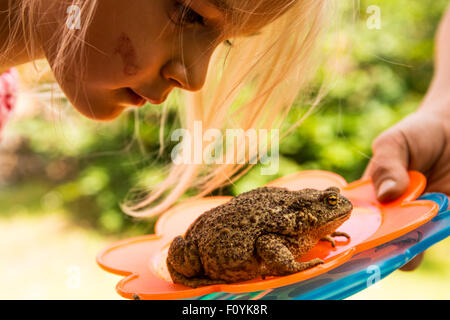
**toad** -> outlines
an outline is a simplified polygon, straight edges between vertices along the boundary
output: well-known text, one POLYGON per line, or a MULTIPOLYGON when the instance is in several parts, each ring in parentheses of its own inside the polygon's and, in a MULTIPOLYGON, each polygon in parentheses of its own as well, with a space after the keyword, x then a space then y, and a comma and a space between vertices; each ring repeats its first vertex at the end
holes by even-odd
POLYGON ((305 189, 294 191, 278 187, 262 187, 241 194, 233 198, 228 202, 206 211, 191 224, 184 236, 177 236, 170 245, 166 263, 173 282, 193 287, 224 283, 238 282, 268 276, 281 276, 299 272, 323 263, 323 260, 316 258, 306 262, 296 261, 317 244, 321 240, 328 241, 334 248, 335 244, 333 237, 338 236, 350 237, 347 233, 334 231, 349 218, 353 207, 351 202, 342 195, 337 187, 330 187, 325 190, 305 189))

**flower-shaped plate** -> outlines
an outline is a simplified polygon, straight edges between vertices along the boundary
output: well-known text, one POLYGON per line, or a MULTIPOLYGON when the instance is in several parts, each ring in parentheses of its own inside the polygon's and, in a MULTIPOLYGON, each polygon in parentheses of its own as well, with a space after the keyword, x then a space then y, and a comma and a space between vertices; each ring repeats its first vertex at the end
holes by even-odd
POLYGON ((122 296, 129 299, 176 299, 191 298, 217 292, 242 293, 277 288, 299 282, 319 275, 337 267, 349 260, 355 254, 364 251, 395 239, 413 230, 432 219, 440 208, 435 202, 426 200, 415 200, 425 190, 426 180, 422 174, 413 171, 409 172, 410 184, 404 195, 391 203, 381 203, 377 201, 374 187, 371 180, 359 180, 349 184, 337 174, 324 171, 302 171, 271 181, 267 186, 285 187, 290 190, 299 190, 305 188, 325 189, 331 186, 337 186, 343 195, 353 203, 354 208, 350 217, 338 230, 349 234, 351 239, 337 238, 335 249, 327 242, 320 242, 298 261, 307 261, 313 258, 322 258, 325 263, 297 273, 281 277, 266 277, 265 281, 260 278, 239 283, 221 284, 192 288, 173 283, 166 267, 167 250, 174 237, 184 234, 191 223, 200 215, 210 209, 229 201, 232 197, 218 196, 189 200, 179 204, 161 215, 155 226, 155 234, 122 240, 101 251, 97 257, 97 263, 105 270, 112 273, 125 276, 116 286, 117 292, 122 296))

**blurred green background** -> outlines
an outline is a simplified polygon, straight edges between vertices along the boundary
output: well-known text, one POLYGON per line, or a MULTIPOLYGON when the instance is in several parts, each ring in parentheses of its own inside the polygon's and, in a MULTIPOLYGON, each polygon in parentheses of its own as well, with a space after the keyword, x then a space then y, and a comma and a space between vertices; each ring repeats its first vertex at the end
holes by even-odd
MULTIPOLYGON (((151 106, 123 114, 119 119, 109 123, 95 123, 79 116, 63 98, 50 95, 51 81, 44 76, 37 86, 25 86, 30 69, 28 65, 20 68, 25 85, 16 114, 7 126, 0 149, 0 227, 1 233, 0 298, 118 298, 113 288, 118 278, 101 271, 95 264, 95 256, 102 247, 118 239, 153 232, 154 220, 140 221, 123 214, 118 204, 132 187, 140 183, 151 183, 161 179, 164 165, 168 163, 173 145, 170 141, 170 133, 179 126, 176 94, 168 101, 168 115, 164 129, 165 149, 160 155, 160 134, 161 108, 151 106)), ((433 72, 434 34, 448 1, 376 0, 347 3, 343 17, 327 42, 327 60, 320 73, 335 75, 330 92, 313 115, 280 143, 280 169, 276 176, 261 176, 258 165, 233 185, 222 190, 223 194, 237 194, 262 185, 276 178, 299 170, 316 169, 333 171, 352 181, 360 177, 371 155, 371 143, 377 135, 417 108, 429 85, 433 72), (366 24, 371 15, 365 11, 373 4, 381 9, 381 29, 370 29, 366 24)), ((353 297, 368 299, 389 298, 450 299, 450 243, 448 239, 428 250, 421 268, 412 273, 396 272, 376 285, 353 297)), ((303 111, 297 104, 291 111, 286 126, 295 121, 303 111)))

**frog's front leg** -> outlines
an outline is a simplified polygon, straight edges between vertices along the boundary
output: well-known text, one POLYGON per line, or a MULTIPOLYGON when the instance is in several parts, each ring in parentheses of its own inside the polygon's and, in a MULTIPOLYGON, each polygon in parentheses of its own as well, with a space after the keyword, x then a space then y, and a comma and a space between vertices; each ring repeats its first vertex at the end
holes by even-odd
POLYGON ((343 236, 350 240, 351 236, 344 232, 334 232, 320 239, 322 241, 327 241, 331 243, 332 247, 334 247, 336 246, 335 241, 332 237, 341 236, 343 236))
POLYGON ((264 269, 262 276, 273 275, 278 276, 290 274, 302 271, 303 270, 308 269, 324 262, 320 259, 313 259, 307 262, 297 262, 294 256, 285 244, 281 236, 274 234, 267 234, 259 237, 256 241, 256 250, 258 255, 264 262, 264 269))

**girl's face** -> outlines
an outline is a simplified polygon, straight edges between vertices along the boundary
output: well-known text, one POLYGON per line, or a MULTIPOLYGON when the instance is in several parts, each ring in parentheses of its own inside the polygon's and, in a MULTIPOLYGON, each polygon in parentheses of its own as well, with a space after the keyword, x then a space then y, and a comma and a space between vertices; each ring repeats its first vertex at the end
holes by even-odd
MULTIPOLYGON (((206 77, 209 62, 214 49, 230 37, 251 35, 273 20, 275 16, 285 10, 280 8, 291 2, 290 0, 263 0, 260 7, 256 9, 256 14, 250 15, 244 25, 236 25, 222 7, 228 6, 241 12, 255 11, 255 5, 241 0, 98 0, 98 6, 87 30, 86 43, 86 68, 81 81, 73 76, 80 66, 67 62, 65 75, 57 79, 61 87, 74 106, 87 117, 98 120, 109 120, 115 118, 127 107, 142 106, 148 101, 153 104, 160 104, 165 100, 173 88, 177 87, 191 91, 196 91, 202 88, 206 77), (238 33, 232 32, 231 27, 239 29, 238 33), (279 10, 274 10, 275 3, 279 10)), ((43 47, 50 64, 56 46, 44 41, 43 47)), ((49 39, 54 31, 50 22, 41 32, 44 39, 49 39)), ((68 18, 67 8, 58 8, 58 20, 65 23, 68 18)), ((85 27, 81 18, 81 28, 85 27)))

